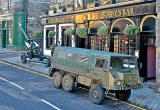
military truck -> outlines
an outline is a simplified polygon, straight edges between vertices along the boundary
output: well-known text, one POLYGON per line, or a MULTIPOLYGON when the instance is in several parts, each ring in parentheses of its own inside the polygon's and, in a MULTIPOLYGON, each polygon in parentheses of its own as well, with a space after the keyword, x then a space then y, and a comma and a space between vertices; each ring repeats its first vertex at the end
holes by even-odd
POLYGON ((59 88, 62 86, 63 90, 69 92, 70 92, 76 87, 79 85, 84 85, 85 87, 89 87, 90 89, 89 95, 92 102, 96 104, 100 104, 104 101, 105 93, 115 93, 116 97, 117 98, 121 100, 128 100, 130 96, 131 92, 131 89, 137 89, 142 88, 143 81, 142 80, 139 75, 138 69, 137 60, 135 56, 119 54, 117 53, 106 52, 102 51, 85 49, 80 48, 64 47, 60 46, 55 48, 53 55, 51 59, 51 66, 49 70, 50 72, 50 77, 53 77, 53 84, 55 88, 59 88))

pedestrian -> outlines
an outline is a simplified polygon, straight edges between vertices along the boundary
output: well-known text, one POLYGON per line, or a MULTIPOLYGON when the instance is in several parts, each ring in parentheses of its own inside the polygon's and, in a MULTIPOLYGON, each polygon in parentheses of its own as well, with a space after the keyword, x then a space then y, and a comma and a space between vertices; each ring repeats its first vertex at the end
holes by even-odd
POLYGON ((58 41, 57 44, 57 46, 61 46, 60 41, 58 41))
POLYGON ((53 41, 51 45, 50 44, 51 52, 51 56, 53 56, 53 53, 56 46, 55 42, 53 41))

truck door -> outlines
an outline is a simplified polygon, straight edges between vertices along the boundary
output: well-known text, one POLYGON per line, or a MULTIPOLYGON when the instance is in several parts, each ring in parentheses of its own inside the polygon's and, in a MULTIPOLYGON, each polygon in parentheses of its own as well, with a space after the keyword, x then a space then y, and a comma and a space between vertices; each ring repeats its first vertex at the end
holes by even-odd
POLYGON ((100 80, 104 87, 107 88, 109 83, 109 78, 108 80, 109 76, 109 59, 106 59, 98 58, 97 57, 96 62, 94 70, 94 74, 93 72, 94 76, 95 78, 96 76, 96 79, 100 80))

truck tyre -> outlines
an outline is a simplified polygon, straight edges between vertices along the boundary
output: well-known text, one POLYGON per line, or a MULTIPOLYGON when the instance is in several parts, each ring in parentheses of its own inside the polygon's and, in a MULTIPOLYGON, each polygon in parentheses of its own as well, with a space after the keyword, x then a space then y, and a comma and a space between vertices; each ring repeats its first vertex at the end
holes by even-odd
POLYGON ((71 92, 73 89, 74 84, 74 80, 73 76, 69 75, 65 75, 63 79, 63 83, 62 84, 63 90, 67 92, 71 92))
POLYGON ((102 103, 104 100, 105 95, 104 90, 99 84, 95 84, 91 86, 89 94, 90 96, 90 100, 91 98, 92 103, 97 104, 102 104, 102 103))
POLYGON ((59 72, 55 72, 53 75, 53 86, 56 88, 60 88, 62 83, 63 75, 59 72))
POLYGON ((21 62, 25 64, 27 61, 27 57, 26 53, 22 53, 21 58, 21 62))
POLYGON ((123 101, 127 101, 130 97, 131 93, 131 90, 124 90, 116 93, 116 98, 123 101))

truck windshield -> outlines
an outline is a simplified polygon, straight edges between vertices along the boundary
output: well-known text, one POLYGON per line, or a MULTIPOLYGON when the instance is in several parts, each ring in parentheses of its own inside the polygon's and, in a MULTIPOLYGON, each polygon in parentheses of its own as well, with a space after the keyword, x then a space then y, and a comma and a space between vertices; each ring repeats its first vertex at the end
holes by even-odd
POLYGON ((137 63, 136 58, 130 58, 126 57, 128 58, 122 57, 113 57, 111 58, 110 69, 133 69, 137 68, 137 63))

